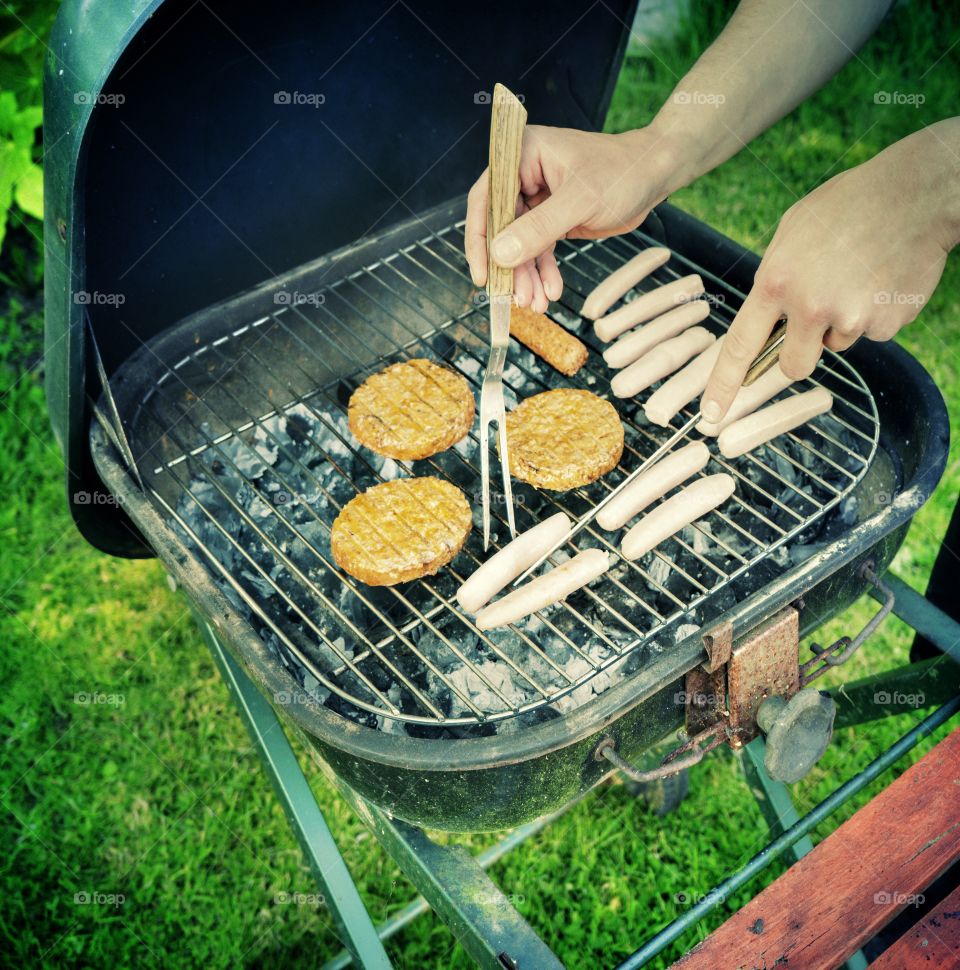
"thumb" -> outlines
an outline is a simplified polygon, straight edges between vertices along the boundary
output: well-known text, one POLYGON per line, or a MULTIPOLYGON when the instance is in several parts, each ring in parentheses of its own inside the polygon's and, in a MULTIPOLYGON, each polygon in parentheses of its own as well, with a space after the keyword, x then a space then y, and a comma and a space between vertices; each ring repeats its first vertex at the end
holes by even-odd
POLYGON ((544 201, 519 217, 496 237, 491 244, 491 256, 501 266, 512 268, 537 257, 550 248, 571 229, 580 224, 586 216, 582 194, 575 191, 566 183, 544 201))

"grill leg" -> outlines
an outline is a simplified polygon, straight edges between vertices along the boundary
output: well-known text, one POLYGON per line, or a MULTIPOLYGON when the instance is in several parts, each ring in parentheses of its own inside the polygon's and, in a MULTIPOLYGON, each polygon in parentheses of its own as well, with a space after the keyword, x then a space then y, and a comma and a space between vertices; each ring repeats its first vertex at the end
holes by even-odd
POLYGON ((390 970, 391 966, 372 922, 274 710, 224 648, 208 624, 200 621, 215 660, 239 709, 242 718, 314 875, 323 891, 329 910, 337 925, 338 936, 353 956, 357 965, 368 970, 390 970))
POLYGON ((563 964, 526 922, 509 899, 492 881, 475 858, 461 846, 438 846, 423 830, 390 816, 336 778, 339 790, 430 905, 452 931, 467 953, 480 967, 492 970, 563 970, 563 964))

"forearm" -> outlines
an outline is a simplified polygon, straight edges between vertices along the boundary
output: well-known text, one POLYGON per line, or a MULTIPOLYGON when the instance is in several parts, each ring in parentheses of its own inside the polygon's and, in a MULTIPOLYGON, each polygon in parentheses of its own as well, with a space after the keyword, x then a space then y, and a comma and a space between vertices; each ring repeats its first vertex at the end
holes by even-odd
POLYGON ((960 117, 953 117, 923 128, 890 146, 877 156, 875 162, 888 161, 898 190, 891 204, 899 205, 918 220, 922 229, 929 232, 944 251, 948 252, 960 243, 960 117))
POLYGON ((677 162, 668 190, 674 191, 728 159, 751 140, 798 105, 839 70, 871 34, 890 5, 891 0, 860 0, 851 3, 832 0, 742 0, 727 26, 676 87, 651 124, 677 162))

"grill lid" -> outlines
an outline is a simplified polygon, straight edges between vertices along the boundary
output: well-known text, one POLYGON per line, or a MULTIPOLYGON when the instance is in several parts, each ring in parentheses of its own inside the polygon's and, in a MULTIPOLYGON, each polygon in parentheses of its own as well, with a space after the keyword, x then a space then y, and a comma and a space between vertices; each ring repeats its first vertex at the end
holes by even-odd
POLYGON ((45 73, 46 305, 47 390, 53 427, 66 455, 70 509, 85 537, 107 551, 134 555, 144 547, 117 506, 75 498, 105 492, 91 463, 85 430, 89 420, 88 394, 100 393, 82 321, 88 311, 108 374, 147 340, 185 316, 363 236, 372 235, 465 191, 485 160, 489 110, 484 95, 498 79, 523 94, 533 121, 551 125, 599 129, 604 119, 632 21, 636 0, 611 0, 586 12, 566 5, 495 3, 480 17, 465 18, 457 6, 432 0, 325 5, 279 0, 265 8, 221 0, 141 0, 122 6, 105 0, 65 0, 53 31, 45 73), (494 35, 494 24, 526 22, 538 28, 494 35))

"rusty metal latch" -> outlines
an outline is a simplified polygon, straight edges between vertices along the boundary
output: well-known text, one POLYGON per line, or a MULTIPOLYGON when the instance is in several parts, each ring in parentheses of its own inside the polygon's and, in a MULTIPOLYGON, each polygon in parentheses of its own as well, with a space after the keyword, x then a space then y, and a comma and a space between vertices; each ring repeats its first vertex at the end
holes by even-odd
MULTIPOLYGON (((706 754, 724 743, 738 749, 761 733, 758 717, 761 707, 766 707, 768 729, 773 722, 773 711, 787 708, 787 703, 827 670, 848 661, 894 609, 894 594, 874 572, 875 563, 868 559, 857 572, 885 596, 882 607, 855 637, 843 637, 828 647, 811 646, 814 656, 803 664, 799 663, 799 611, 794 607, 787 607, 735 641, 730 621, 722 621, 702 634, 708 661, 686 673, 684 697, 687 740, 663 758, 659 767, 645 771, 636 769, 617 753, 615 739, 607 735, 594 750, 595 760, 607 761, 635 782, 656 782, 700 763, 706 754)), ((802 776, 822 753, 802 759, 802 776)), ((804 698, 805 706, 824 705, 824 698, 804 698)), ((801 769, 792 767, 781 780, 797 780, 793 776, 801 769)))
POLYGON ((884 599, 880 609, 854 638, 842 637, 826 648, 811 643, 811 650, 814 655, 800 666, 800 686, 805 687, 832 668, 844 664, 853 656, 893 610, 895 603, 895 594, 880 578, 874 571, 875 563, 871 560, 866 560, 858 571, 858 576, 868 581, 883 595, 884 599))
POLYGON ((607 760, 631 780, 642 783, 660 780, 678 773, 699 763, 707 753, 729 739, 732 730, 724 722, 719 721, 688 740, 664 757, 659 767, 644 771, 635 768, 616 753, 614 738, 606 737, 601 741, 594 753, 594 758, 598 761, 607 760))

